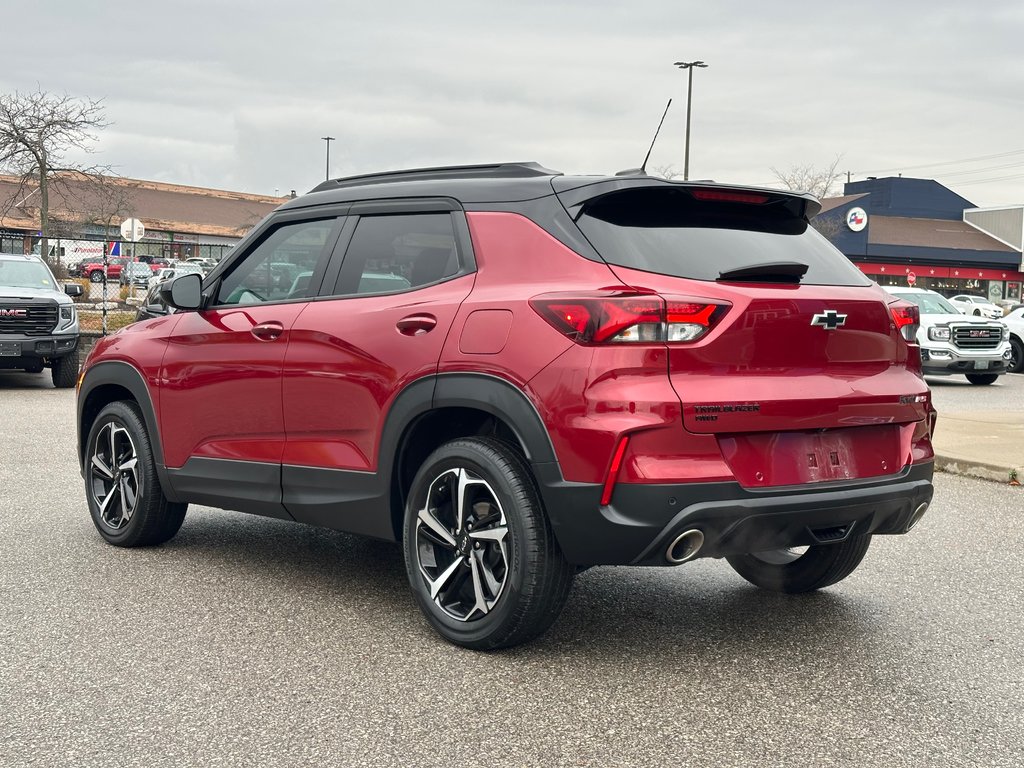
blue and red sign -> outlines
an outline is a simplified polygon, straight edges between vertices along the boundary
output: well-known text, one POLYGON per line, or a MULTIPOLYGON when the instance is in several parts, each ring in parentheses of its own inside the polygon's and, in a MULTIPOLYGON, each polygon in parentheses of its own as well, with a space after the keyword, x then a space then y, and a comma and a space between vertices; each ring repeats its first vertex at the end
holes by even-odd
POLYGON ((863 208, 855 207, 849 210, 846 215, 846 224, 851 231, 858 232, 862 231, 867 225, 868 218, 866 213, 863 208))

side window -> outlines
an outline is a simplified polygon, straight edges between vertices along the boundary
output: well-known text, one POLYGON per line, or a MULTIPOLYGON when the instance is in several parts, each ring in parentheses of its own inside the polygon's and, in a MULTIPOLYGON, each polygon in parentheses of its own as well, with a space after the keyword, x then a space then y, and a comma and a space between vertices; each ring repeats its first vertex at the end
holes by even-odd
POLYGON ((324 254, 326 244, 335 225, 335 218, 285 224, 271 231, 222 281, 218 291, 217 304, 222 305, 252 304, 308 297, 310 292, 310 280, 324 254))
POLYGON ((340 296, 408 291, 456 275, 460 267, 451 215, 446 213, 364 216, 360 218, 345 255, 333 294, 340 296))

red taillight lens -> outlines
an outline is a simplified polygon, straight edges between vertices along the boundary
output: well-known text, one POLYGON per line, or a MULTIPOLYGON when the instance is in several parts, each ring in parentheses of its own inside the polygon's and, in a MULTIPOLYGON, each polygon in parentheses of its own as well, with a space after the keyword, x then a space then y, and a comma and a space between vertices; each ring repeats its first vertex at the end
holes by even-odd
POLYGON ((700 300, 665 298, 648 293, 626 294, 611 294, 595 293, 590 295, 578 295, 548 294, 531 299, 531 306, 556 329, 577 343, 584 344, 650 343, 664 342, 686 343, 695 341, 705 335, 727 311, 729 304, 700 300))
POLYGON ((889 305, 895 327, 908 342, 916 343, 916 336, 920 323, 920 313, 918 305, 908 302, 899 301, 889 305))

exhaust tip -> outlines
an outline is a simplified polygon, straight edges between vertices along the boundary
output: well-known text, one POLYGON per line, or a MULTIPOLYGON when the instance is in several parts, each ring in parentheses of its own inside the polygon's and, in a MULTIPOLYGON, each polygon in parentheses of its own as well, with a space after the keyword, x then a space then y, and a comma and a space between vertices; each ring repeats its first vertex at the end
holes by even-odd
POLYGON ((914 511, 907 525, 906 530, 908 532, 914 528, 923 517, 929 508, 929 504, 926 502, 919 505, 914 511))
POLYGON ((677 536, 670 544, 666 551, 666 559, 673 564, 681 564, 694 558, 702 547, 705 539, 704 534, 698 529, 690 529, 677 536))

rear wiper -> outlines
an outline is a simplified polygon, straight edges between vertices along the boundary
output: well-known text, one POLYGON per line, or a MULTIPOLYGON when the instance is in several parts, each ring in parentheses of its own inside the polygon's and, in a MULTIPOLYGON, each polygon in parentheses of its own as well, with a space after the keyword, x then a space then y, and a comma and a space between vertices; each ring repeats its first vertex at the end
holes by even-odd
POLYGON ((809 268, 807 264, 796 262, 774 262, 749 265, 721 272, 716 280, 730 282, 759 282, 782 283, 799 283, 809 268))

